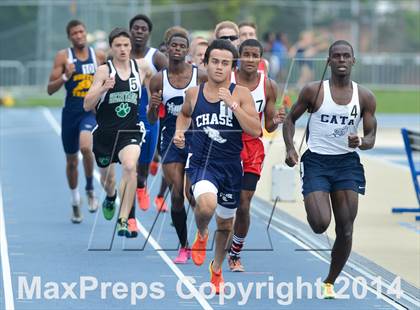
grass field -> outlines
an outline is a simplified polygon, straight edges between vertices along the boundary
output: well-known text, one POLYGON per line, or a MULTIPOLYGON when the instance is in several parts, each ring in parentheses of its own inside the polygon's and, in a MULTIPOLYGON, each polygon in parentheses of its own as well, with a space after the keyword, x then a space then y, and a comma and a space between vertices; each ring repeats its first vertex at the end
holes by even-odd
MULTIPOLYGON (((420 114, 420 91, 395 91, 373 90, 377 100, 377 113, 399 113, 420 114)), ((15 107, 27 107, 44 105, 45 106, 61 106, 63 103, 63 98, 60 96, 52 96, 54 97, 36 98, 28 98, 24 100, 17 99, 16 102, 15 107)), ((290 93, 291 97, 294 102, 296 99, 296 93, 290 93)))
MULTIPOLYGON (((395 91, 373 90, 374 95, 376 96, 377 106, 376 113, 395 113, 420 114, 420 91, 395 91)), ((297 97, 297 94, 291 92, 290 95, 294 103, 297 97)))

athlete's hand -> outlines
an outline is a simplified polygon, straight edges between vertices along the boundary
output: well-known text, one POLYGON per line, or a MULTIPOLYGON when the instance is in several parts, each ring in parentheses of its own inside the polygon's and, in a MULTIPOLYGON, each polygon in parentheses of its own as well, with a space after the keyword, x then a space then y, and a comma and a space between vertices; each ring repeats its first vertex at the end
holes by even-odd
POLYGON ((183 149, 185 146, 185 139, 184 132, 180 130, 176 130, 173 140, 173 142, 177 148, 183 149))
POLYGON ((72 62, 67 62, 65 67, 65 71, 64 74, 66 75, 67 79, 70 79, 73 74, 74 74, 75 70, 75 64, 72 62))
POLYGON ((219 88, 218 96, 220 100, 222 100, 228 107, 232 107, 232 106, 234 103, 233 97, 232 96, 229 90, 230 89, 224 88, 219 88))
POLYGON ((102 84, 102 88, 104 91, 108 91, 108 90, 113 88, 115 84, 115 78, 113 77, 108 77, 104 82, 103 86, 102 84))
POLYGON ((286 116, 286 110, 284 106, 285 105, 282 105, 275 116, 274 115, 273 121, 275 125, 283 123, 286 116))
POLYGON ((162 102, 162 90, 159 90, 159 92, 156 92, 151 95, 150 106, 151 108, 158 109, 159 106, 162 102))
POLYGON ((348 136, 348 146, 351 148, 355 148, 359 147, 362 143, 362 140, 358 135, 350 134, 348 136))
POLYGON ((285 163, 290 167, 291 167, 295 166, 298 162, 298 155, 295 149, 293 148, 289 150, 288 149, 286 156, 285 163))

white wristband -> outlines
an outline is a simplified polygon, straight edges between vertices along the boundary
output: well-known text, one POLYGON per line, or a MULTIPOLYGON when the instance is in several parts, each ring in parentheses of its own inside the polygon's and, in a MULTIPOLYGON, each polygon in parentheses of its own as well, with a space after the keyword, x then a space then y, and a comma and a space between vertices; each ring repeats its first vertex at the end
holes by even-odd
POLYGON ((359 137, 358 136, 359 142, 358 148, 359 147, 361 146, 363 142, 362 143, 362 139, 363 138, 359 137))
POLYGON ((64 72, 61 77, 65 83, 66 82, 69 80, 65 74, 64 72))

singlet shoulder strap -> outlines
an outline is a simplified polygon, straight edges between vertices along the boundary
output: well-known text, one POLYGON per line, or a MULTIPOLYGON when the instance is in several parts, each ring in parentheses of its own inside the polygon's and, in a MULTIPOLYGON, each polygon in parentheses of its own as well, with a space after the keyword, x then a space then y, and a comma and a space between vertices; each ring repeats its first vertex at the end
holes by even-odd
POLYGON ((192 76, 190 84, 197 85, 198 85, 198 67, 194 65, 192 65, 192 76))
POLYGON ((331 91, 330 92, 329 80, 325 80, 323 81, 323 85, 324 97, 323 102, 331 102, 333 101, 331 91))
POLYGON ((93 48, 91 47, 89 47, 89 50, 90 56, 94 65, 95 69, 96 69, 98 65, 97 64, 96 54, 93 48))
POLYGON ((134 59, 130 59, 131 69, 132 72, 136 79, 138 84, 138 88, 139 96, 138 98, 140 99, 141 95, 141 88, 142 82, 140 76, 139 69, 137 63, 134 59))
POLYGON ((72 48, 68 48, 67 51, 67 59, 68 63, 74 63, 74 61, 75 57, 74 57, 72 48))
POLYGON ((112 62, 112 60, 108 60, 107 63, 109 70, 109 76, 111 77, 115 77, 116 75, 116 70, 112 62))
POLYGON ((236 84, 235 83, 231 83, 229 87, 229 89, 231 93, 232 94, 236 86, 236 84))

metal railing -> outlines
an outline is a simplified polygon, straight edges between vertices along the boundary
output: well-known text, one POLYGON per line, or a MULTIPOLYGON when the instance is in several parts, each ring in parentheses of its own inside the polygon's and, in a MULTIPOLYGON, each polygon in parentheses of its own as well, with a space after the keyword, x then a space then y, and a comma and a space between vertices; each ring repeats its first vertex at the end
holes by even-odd
MULTIPOLYGON (((357 61, 352 74, 352 79, 360 83, 368 85, 375 88, 416 89, 420 89, 420 55, 411 55, 390 54, 386 55, 362 55, 357 61)), ((30 61, 23 63, 19 61, 11 60, 0 60, 0 88, 4 88, 20 86, 32 86, 44 88, 47 84, 49 75, 53 65, 52 61, 30 61)), ((271 77, 281 83, 285 83, 290 69, 290 78, 288 82, 289 86, 293 87, 299 84, 302 76, 302 68, 306 65, 310 80, 316 80, 320 78, 325 65, 325 60, 319 59, 299 59, 294 61, 291 59, 285 59, 281 60, 281 69, 271 77)), ((265 55, 269 60, 271 55, 265 55)))

